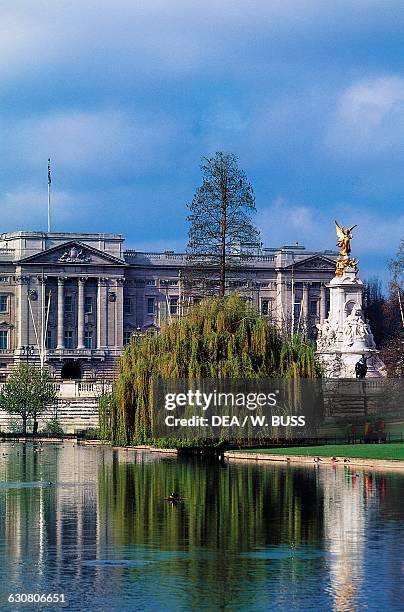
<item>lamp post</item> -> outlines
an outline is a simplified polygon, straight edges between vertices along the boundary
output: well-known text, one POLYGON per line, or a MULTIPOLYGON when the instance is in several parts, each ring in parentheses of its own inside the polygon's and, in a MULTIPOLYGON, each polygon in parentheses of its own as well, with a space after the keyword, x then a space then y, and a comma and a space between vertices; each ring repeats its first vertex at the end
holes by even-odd
POLYGON ((22 346, 21 349, 22 354, 26 357, 26 363, 28 364, 29 361, 29 357, 33 355, 35 351, 35 346, 33 345, 28 345, 26 346, 22 346))

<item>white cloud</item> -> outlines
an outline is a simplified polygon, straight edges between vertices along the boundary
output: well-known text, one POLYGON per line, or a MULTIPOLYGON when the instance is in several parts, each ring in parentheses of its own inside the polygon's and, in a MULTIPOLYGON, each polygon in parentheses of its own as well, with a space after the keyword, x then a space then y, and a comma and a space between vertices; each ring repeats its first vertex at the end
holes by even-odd
POLYGON ((395 76, 362 80, 353 84, 339 95, 331 125, 326 135, 326 143, 333 151, 344 155, 349 154, 363 156, 370 156, 401 147, 404 136, 404 78, 395 76))
MULTIPOLYGON (((331 36, 346 26, 348 14, 350 26, 360 33, 367 21, 379 18, 376 22, 381 27, 385 13, 383 0, 342 0, 337 3, 331 1, 320 3, 316 0, 259 0, 247 3, 243 0, 208 0, 198 3, 187 0, 116 0, 112 3, 106 0, 71 0, 63 2, 50 2, 46 0, 21 0, 13 3, 6 0, 0 8, 0 77, 9 78, 13 76, 21 77, 21 71, 43 71, 58 64, 74 63, 79 71, 84 66, 94 66, 93 60, 95 56, 103 57, 104 65, 99 64, 98 71, 107 65, 118 71, 135 67, 144 71, 172 71, 179 74, 193 73, 208 66, 214 70, 224 66, 238 72, 247 57, 253 53, 258 40, 276 42, 281 38, 287 44, 302 34, 315 41, 315 34, 322 35, 332 27, 331 36)), ((401 13, 399 0, 391 1, 390 9, 398 21, 401 13)))
MULTIPOLYGON (((0 214, 3 221, 3 230, 8 231, 25 230, 46 231, 47 225, 47 191, 46 187, 42 190, 34 186, 25 185, 17 189, 2 193, 0 199, 0 214)), ((84 194, 75 193, 58 190, 52 194, 52 216, 58 227, 54 226, 57 232, 64 223, 69 223, 77 217, 78 211, 82 211, 91 204, 88 197, 84 194)))
POLYGON ((170 158, 169 151, 170 145, 181 129, 171 118, 142 113, 137 116, 122 112, 110 110, 87 112, 75 110, 31 117, 11 122, 1 130, 2 141, 7 143, 7 150, 3 148, 3 156, 13 156, 30 169, 42 169, 49 155, 57 167, 65 173, 73 172, 85 175, 94 171, 101 177, 109 177, 127 172, 132 176, 148 171, 159 171, 163 165, 168 163, 170 158))
POLYGON ((359 258, 364 257, 369 258, 383 256, 389 258, 393 256, 403 235, 404 221, 404 215, 387 214, 386 210, 378 212, 372 211, 366 208, 358 208, 346 203, 321 208, 311 205, 294 204, 283 198, 278 198, 267 208, 262 210, 257 216, 257 225, 261 230, 264 245, 272 247, 298 243, 304 245, 309 250, 337 250, 334 223, 334 217, 346 227, 357 223, 358 227, 354 229, 353 255, 359 258), (325 210, 336 210, 336 213, 326 213, 325 210))
POLYGON ((289 202, 284 198, 279 197, 267 208, 261 209, 258 214, 256 223, 261 232, 263 242, 265 246, 277 247, 287 244, 294 244, 297 242, 304 245, 310 249, 314 249, 314 238, 317 237, 317 243, 321 234, 320 229, 321 225, 316 215, 315 208, 301 204, 293 204, 289 202))

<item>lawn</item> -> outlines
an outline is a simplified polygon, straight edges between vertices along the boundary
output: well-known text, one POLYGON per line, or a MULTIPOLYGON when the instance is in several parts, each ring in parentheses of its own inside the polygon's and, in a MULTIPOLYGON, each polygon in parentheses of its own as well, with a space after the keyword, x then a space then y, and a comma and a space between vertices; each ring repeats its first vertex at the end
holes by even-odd
POLYGON ((256 449, 240 449, 240 452, 246 453, 290 455, 321 456, 363 458, 387 460, 404 460, 404 443, 388 443, 386 444, 348 444, 299 447, 256 449))

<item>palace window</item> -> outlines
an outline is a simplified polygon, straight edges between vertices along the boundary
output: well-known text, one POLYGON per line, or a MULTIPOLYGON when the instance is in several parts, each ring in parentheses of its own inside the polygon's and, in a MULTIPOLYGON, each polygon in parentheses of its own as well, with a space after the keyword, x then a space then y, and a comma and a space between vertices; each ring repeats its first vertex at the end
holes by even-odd
POLYGON ((262 299, 261 302, 261 314, 265 316, 271 316, 273 313, 273 299, 262 299))
POLYGON ((318 313, 318 301, 316 300, 310 300, 309 312, 310 316, 316 317, 318 313))
POLYGON ((66 295, 65 298, 65 305, 64 303, 66 313, 72 313, 73 311, 73 296, 71 295, 66 295))
POLYGON ((69 330, 66 330, 64 334, 65 348, 68 349, 73 349, 73 331, 69 330))
POLYGON ((129 344, 131 340, 132 332, 130 331, 124 331, 123 334, 123 344, 125 345, 129 344))
POLYGON ((93 332, 91 331, 85 331, 85 333, 84 344, 86 349, 91 350, 93 349, 93 332))
POLYGON ((4 330, 0 330, 0 349, 7 349, 8 347, 8 331, 4 330))
POLYGON ((6 295, 0 295, 0 311, 1 313, 5 313, 8 312, 8 296, 6 295))
POLYGON ((230 281, 229 282, 229 286, 233 288, 237 288, 248 287, 248 283, 247 281, 237 280, 232 280, 230 281))
POLYGON ((175 315, 177 314, 178 306, 178 298, 171 297, 169 301, 170 309, 170 315, 175 315))
POLYGON ((85 296, 84 308, 84 312, 87 314, 89 314, 93 313, 93 297, 91 296, 85 296))
POLYGON ((51 349, 53 348, 52 343, 52 331, 50 330, 47 331, 46 343, 46 347, 47 349, 51 349))
POLYGON ((295 302, 294 305, 294 317, 297 322, 301 316, 301 302, 295 302))
POLYGON ((155 299, 154 297, 151 297, 147 298, 147 314, 155 314, 155 299))
POLYGON ((125 314, 131 314, 132 312, 132 301, 130 297, 124 297, 123 304, 124 315, 125 314))

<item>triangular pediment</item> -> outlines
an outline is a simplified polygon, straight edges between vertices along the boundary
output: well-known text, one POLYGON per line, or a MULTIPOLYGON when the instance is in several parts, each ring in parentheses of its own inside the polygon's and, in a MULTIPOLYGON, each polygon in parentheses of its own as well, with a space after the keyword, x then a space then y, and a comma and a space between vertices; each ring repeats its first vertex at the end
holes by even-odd
POLYGON ((97 249, 89 246, 78 241, 70 241, 60 245, 56 246, 31 256, 21 259, 19 263, 30 264, 48 264, 71 265, 125 265, 125 261, 97 249))
POLYGON ((306 258, 297 262, 286 267, 286 269, 290 269, 306 271, 329 271, 331 272, 335 270, 335 262, 336 260, 331 257, 320 255, 314 255, 306 258))

